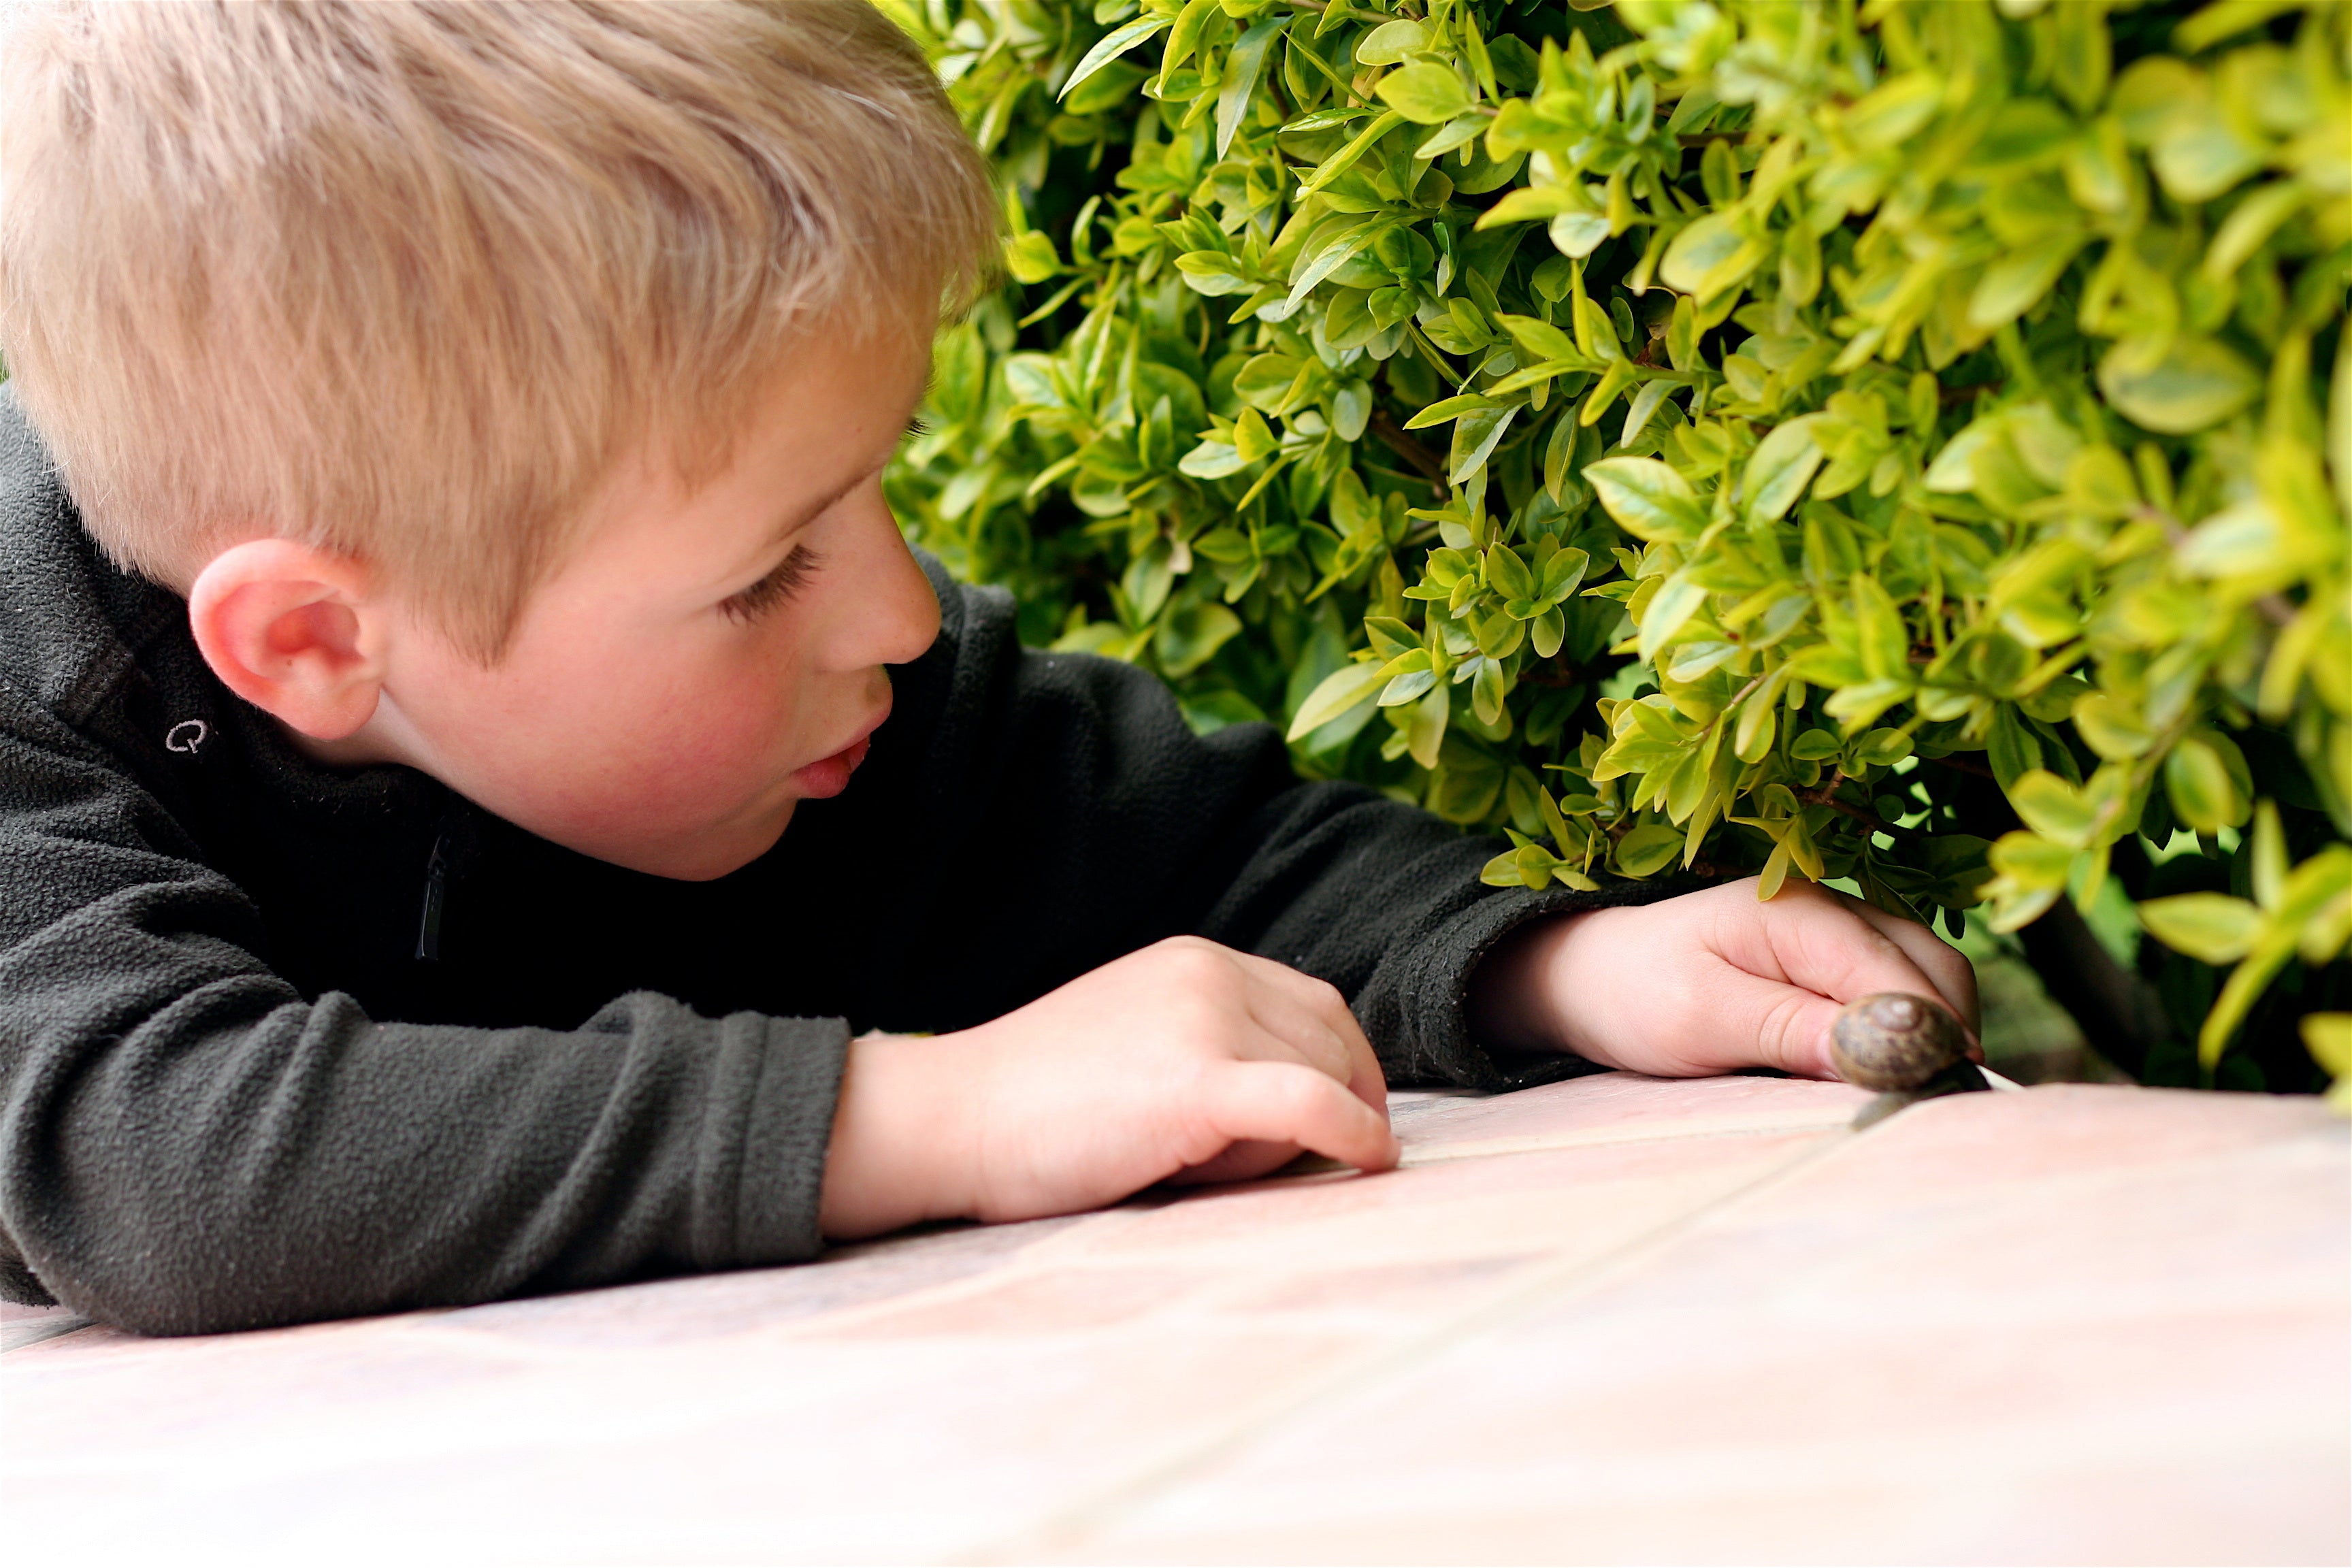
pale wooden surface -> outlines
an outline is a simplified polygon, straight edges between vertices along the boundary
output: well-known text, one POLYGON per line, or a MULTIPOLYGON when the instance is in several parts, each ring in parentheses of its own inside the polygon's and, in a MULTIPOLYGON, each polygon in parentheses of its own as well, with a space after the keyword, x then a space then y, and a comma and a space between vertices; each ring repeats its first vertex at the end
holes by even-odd
POLYGON ((1496 1562, 2346 1562, 2352 1505, 2352 1170, 2346 1129, 2312 1102, 2077 1085, 1958 1097, 1913 1108, 1858 1136, 1843 1126, 1863 1096, 1843 1087, 1746 1078, 1670 1084, 1612 1074, 1499 1098, 1400 1096, 1407 1168, 1376 1179, 1328 1173, 1142 1200, 1100 1215, 896 1238, 801 1267, 250 1335, 158 1342, 16 1310, 6 1321, 0 1486, 12 1558, 30 1563, 1496 1562))

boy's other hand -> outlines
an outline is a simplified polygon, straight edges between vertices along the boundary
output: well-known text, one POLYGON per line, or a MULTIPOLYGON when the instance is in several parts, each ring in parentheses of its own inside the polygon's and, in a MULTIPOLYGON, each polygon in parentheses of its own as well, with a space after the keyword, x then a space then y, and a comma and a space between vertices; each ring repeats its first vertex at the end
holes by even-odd
POLYGON ((828 1155, 820 1214, 822 1230, 834 1239, 870 1236, 928 1218, 1022 1219, 1095 1208, 1158 1182, 1246 1179, 1275 1169, 1306 1149, 1370 1171, 1392 1166, 1399 1152, 1386 1118, 1384 1081, 1373 1052, 1341 995, 1330 985, 1281 964, 1194 938, 1173 938, 1098 968, 996 1021, 935 1038, 872 1035, 853 1041, 828 1155))
POLYGON ((1972 1044, 1979 1021, 1973 970, 1965 957, 1928 930, 1832 890, 1793 880, 1769 902, 1759 902, 1753 878, 1643 906, 1612 908, 1532 923, 1504 942, 1475 974, 1469 999, 1473 1028, 1482 1038, 1518 1048, 1560 1048, 1608 1067, 1658 1076, 1698 1076, 1760 1065, 1818 1079, 1836 1078, 1829 1055, 1832 1025, 1844 1001, 1874 992, 1906 992, 1940 999, 1969 1029, 1972 1044))

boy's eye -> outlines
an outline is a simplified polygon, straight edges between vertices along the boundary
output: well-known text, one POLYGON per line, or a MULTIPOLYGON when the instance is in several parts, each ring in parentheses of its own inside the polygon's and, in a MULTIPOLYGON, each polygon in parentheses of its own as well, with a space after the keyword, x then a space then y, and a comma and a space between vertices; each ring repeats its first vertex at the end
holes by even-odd
POLYGON ((916 413, 908 419, 905 428, 906 438, 914 439, 929 435, 933 429, 931 423, 922 413, 916 413))
POLYGON ((820 562, 815 551, 803 544, 798 544, 765 576, 724 601, 719 606, 722 614, 734 620, 748 623, 789 598, 813 576, 820 562))

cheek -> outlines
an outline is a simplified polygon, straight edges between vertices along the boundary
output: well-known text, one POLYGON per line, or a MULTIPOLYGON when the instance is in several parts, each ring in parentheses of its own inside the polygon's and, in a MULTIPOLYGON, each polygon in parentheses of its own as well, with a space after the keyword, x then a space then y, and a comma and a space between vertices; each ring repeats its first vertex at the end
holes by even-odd
POLYGON ((771 662, 741 658, 681 660, 668 671, 646 668, 620 698, 628 711, 614 713, 602 763, 636 810, 665 805, 683 815, 721 814, 775 783, 792 750, 795 705, 788 667, 781 657, 771 662))
POLYGON ((795 706, 788 653, 777 649, 768 658, 722 657, 722 650, 686 648, 663 658, 616 658, 593 673, 584 660, 553 679, 532 680, 528 701, 518 689, 500 702, 478 754, 499 774, 499 790, 518 808, 505 814, 553 837, 611 831, 685 831, 722 820, 772 794, 793 759, 795 706))

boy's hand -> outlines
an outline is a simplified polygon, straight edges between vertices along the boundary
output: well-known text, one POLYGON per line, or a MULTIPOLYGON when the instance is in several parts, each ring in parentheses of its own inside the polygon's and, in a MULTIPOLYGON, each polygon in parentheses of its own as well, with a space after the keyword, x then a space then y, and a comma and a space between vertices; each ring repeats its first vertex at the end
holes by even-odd
POLYGON ((1306 1148, 1363 1169, 1387 1169, 1399 1153, 1386 1118, 1384 1079, 1370 1046, 1337 990, 1297 971, 1200 939, 1175 938, 1133 952, 991 1023, 936 1038, 870 1036, 853 1041, 828 1155, 819 1221, 835 1239, 874 1235, 927 1218, 1022 1219, 1097 1207, 1163 1179, 1231 1180, 1265 1173, 1306 1148))
POLYGON ((1919 924, 1897 919, 1844 894, 1792 880, 1769 902, 1759 902, 1753 878, 1643 906, 1607 909, 1531 924, 1499 946, 1475 975, 1470 998, 1472 1026, 1484 1038, 1520 1048, 1561 1048, 1602 1065, 1657 1076, 1696 1076, 1760 1065, 1811 1078, 1834 1079, 1829 1055, 1831 1026, 1843 1001, 1872 993, 1899 991, 1941 999, 1974 1037, 1979 1022, 1973 971, 1962 954, 1919 924))

